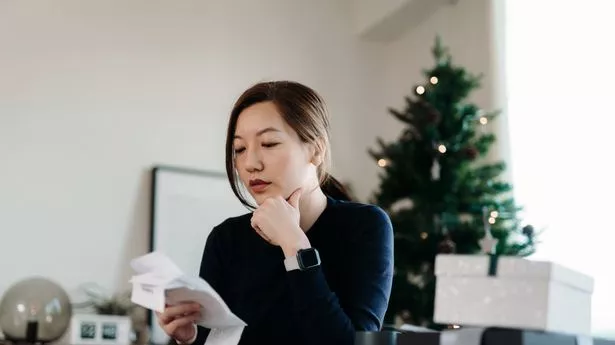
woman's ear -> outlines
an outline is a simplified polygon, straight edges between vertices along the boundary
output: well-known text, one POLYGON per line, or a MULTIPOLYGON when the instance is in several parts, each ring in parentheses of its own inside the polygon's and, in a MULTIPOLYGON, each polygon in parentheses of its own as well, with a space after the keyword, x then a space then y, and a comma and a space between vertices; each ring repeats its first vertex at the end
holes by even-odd
POLYGON ((319 166, 323 163, 324 159, 324 146, 319 140, 317 143, 313 145, 312 156, 311 162, 314 166, 318 167, 319 166))

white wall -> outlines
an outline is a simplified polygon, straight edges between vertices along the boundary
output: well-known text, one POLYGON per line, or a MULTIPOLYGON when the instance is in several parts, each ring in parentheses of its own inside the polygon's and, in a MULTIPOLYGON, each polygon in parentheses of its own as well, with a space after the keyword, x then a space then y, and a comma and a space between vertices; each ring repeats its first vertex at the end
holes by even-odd
POLYGON ((346 180, 362 183, 360 166, 354 162, 366 159, 363 138, 356 136, 359 119, 368 117, 369 94, 377 72, 371 59, 379 53, 355 37, 347 3, 326 0, 289 2, 284 0, 252 1, 80 1, 76 0, 32 1, 0 1, 0 230, 2 237, 0 252, 0 292, 21 278, 37 273, 51 277, 71 291, 83 282, 95 282, 110 290, 126 286, 130 273, 128 260, 147 251, 148 235, 149 167, 161 163, 224 171, 223 148, 227 115, 234 100, 249 84, 266 79, 296 79, 315 87, 327 99, 332 114, 334 173, 346 180))
POLYGON ((593 0, 581 2, 544 0, 537 2, 507 1, 508 80, 510 99, 510 124, 512 153, 517 196, 526 208, 527 217, 544 232, 541 236, 542 244, 535 258, 553 260, 593 276, 595 280, 592 321, 595 331, 615 338, 615 282, 612 232, 614 228, 610 219, 613 209, 612 197, 615 193, 615 168, 611 151, 613 133, 612 120, 615 113, 612 106, 615 65, 602 61, 615 61, 615 51, 611 42, 615 26, 612 15, 615 11, 615 2, 607 0, 593 0), (554 7, 558 14, 549 19, 549 26, 544 26, 544 18, 552 15, 554 7), (575 25, 570 24, 571 17, 575 17, 575 25))

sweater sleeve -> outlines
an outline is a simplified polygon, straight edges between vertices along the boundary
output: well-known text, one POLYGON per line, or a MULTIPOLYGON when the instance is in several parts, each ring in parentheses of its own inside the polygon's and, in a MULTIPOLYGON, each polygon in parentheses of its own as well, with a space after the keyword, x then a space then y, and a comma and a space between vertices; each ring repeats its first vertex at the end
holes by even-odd
POLYGON ((288 272, 294 305, 293 310, 301 327, 306 344, 353 344, 356 330, 377 331, 381 329, 390 296, 393 273, 393 231, 388 215, 378 207, 369 206, 355 211, 362 212, 351 219, 340 220, 337 224, 345 224, 352 228, 346 243, 340 243, 340 256, 336 259, 343 260, 344 265, 343 278, 345 282, 344 287, 335 293, 330 290, 321 266, 304 271, 295 270, 288 272))
MULTIPOLYGON (((222 256, 223 251, 221 247, 221 243, 219 237, 219 228, 215 227, 208 237, 203 253, 200 267, 199 276, 210 284, 214 290, 220 292, 223 288, 223 276, 222 276, 224 269, 223 267, 222 256)), ((196 345, 203 345, 209 335, 210 329, 199 325, 197 325, 197 332, 195 341, 191 344, 196 345)))

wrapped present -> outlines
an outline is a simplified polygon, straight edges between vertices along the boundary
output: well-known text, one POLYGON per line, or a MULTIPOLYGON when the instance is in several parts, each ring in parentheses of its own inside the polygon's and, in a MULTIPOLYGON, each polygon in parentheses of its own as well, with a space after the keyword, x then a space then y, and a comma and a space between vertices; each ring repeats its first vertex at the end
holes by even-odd
POLYGON ((467 326, 511 328, 558 332, 579 335, 591 334, 591 300, 594 282, 591 277, 551 262, 534 261, 519 257, 499 257, 495 255, 469 255, 441 254, 436 257, 435 272, 437 278, 434 311, 434 322, 467 326))

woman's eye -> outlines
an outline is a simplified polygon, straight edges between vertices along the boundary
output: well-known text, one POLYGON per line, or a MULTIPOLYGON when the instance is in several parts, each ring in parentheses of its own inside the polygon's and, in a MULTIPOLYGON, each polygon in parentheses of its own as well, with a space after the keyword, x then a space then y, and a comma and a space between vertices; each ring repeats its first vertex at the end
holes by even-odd
POLYGON ((269 148, 277 146, 280 143, 275 142, 273 143, 263 143, 262 145, 267 148, 269 148))
POLYGON ((246 149, 242 147, 240 148, 235 148, 234 150, 235 154, 239 154, 243 152, 246 149))

